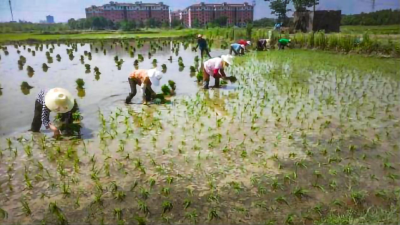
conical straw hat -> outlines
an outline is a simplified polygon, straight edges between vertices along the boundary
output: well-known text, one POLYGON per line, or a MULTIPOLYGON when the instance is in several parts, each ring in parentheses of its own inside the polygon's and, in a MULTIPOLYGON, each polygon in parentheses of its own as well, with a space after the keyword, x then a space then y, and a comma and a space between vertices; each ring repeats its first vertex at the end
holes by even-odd
POLYGON ((74 105, 74 99, 71 94, 70 92, 65 89, 61 88, 53 88, 48 91, 45 96, 45 104, 47 108, 51 111, 58 113, 65 113, 71 111, 74 105))

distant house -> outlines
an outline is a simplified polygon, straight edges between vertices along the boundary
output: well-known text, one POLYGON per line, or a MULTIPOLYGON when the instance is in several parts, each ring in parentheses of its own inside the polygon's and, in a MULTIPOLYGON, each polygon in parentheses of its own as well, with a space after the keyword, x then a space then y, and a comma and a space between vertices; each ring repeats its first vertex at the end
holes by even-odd
POLYGON ((140 1, 133 3, 120 3, 112 1, 108 4, 105 4, 101 6, 92 6, 85 9, 86 14, 86 18, 97 17, 103 17, 107 19, 111 20, 115 22, 126 20, 144 21, 152 18, 159 21, 164 22, 169 22, 169 6, 164 4, 163 2, 155 3, 143 3, 140 1))
POLYGON ((322 31, 322 30, 328 33, 331 32, 340 32, 341 12, 340 10, 322 10, 318 11, 315 11, 315 13, 311 11, 301 12, 294 12, 294 29, 301 32, 322 31))
POLYGON ((247 22, 253 21, 254 7, 246 2, 239 4, 229 4, 225 2, 220 4, 214 3, 208 3, 200 2, 200 3, 192 5, 183 10, 171 12, 171 17, 174 19, 178 19, 182 21, 185 27, 191 28, 193 26, 193 22, 196 20, 198 21, 200 26, 204 26, 208 23, 218 18, 223 16, 227 17, 227 25, 232 25, 240 27, 246 26, 247 22))
POLYGON ((46 17, 46 22, 50 24, 54 23, 54 17, 50 15, 49 15, 47 16, 46 17))

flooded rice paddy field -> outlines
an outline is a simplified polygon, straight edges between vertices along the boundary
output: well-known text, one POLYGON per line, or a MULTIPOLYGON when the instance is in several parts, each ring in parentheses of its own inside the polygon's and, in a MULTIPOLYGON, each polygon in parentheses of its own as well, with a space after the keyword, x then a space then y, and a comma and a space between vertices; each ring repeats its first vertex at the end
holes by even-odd
MULTIPOLYGON (((79 47, 72 62, 67 58, 65 45, 55 46, 52 55, 61 54, 61 62, 54 61, 47 72, 42 71, 41 65, 45 59, 45 49, 32 57, 19 47, 27 62, 20 72, 16 61, 20 58, 13 46, 7 46, 10 55, 1 54, 1 84, 4 89, 1 97, 1 127, 0 200, 2 223, 97 224, 186 224, 190 223, 209 224, 287 224, 311 223, 331 213, 342 213, 348 210, 362 211, 371 207, 388 209, 399 204, 400 191, 399 187, 400 101, 400 89, 398 64, 391 65, 367 58, 318 54, 309 62, 310 53, 302 51, 269 52, 259 57, 253 53, 236 60, 236 64, 228 69, 228 74, 237 76, 238 82, 219 89, 202 91, 187 68, 194 63, 195 52, 181 45, 179 53, 186 67, 180 73, 177 61, 168 62, 172 43, 153 54, 160 64, 165 63, 169 66, 162 83, 170 79, 177 83, 177 93, 171 104, 143 106, 139 104, 125 105, 123 101, 128 90, 126 79, 139 52, 145 56, 144 62, 139 64, 139 68, 151 68, 152 64, 147 56, 150 43, 130 43, 137 48, 134 58, 117 44, 104 43, 107 54, 102 53, 100 43, 87 44, 79 47), (77 99, 81 108, 85 130, 82 140, 54 140, 46 133, 33 135, 25 131, 33 115, 33 103, 39 85, 62 85, 73 91, 76 77, 86 81, 85 96, 77 99), (93 73, 86 73, 78 57, 84 50, 92 52, 92 60, 83 59, 102 71, 99 81, 95 79, 93 73), (19 85, 22 80, 36 87, 27 95, 22 94, 19 85), (34 74, 30 79, 26 73, 25 65, 36 65, 34 74), (121 70, 116 67, 114 61, 115 54, 124 60, 121 70), (99 44, 99 54, 93 49, 99 44), (355 65, 356 61, 365 67, 355 65)), ((224 50, 215 50, 211 55, 223 54, 224 50)), ((140 97, 136 96, 134 101, 140 104, 140 97)))

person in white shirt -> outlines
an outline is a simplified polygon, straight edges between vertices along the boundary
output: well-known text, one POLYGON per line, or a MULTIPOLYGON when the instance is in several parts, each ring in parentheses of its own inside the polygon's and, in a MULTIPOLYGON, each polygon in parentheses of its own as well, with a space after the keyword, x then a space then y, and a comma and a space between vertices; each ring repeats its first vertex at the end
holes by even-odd
POLYGON ((208 89, 209 87, 210 76, 213 76, 215 80, 215 88, 219 88, 220 87, 219 82, 220 78, 225 79, 229 79, 226 75, 224 69, 229 66, 233 64, 233 56, 231 55, 223 55, 219 58, 220 57, 210 59, 204 62, 203 66, 203 82, 204 86, 203 87, 204 89, 208 89))

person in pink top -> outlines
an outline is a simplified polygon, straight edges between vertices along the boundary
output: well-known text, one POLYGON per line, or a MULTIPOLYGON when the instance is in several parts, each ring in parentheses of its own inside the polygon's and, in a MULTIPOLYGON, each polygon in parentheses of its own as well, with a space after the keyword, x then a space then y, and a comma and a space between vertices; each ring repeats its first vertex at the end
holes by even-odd
POLYGON ((233 56, 229 55, 222 55, 221 57, 213 58, 208 60, 203 63, 203 80, 204 84, 203 88, 208 90, 209 86, 210 76, 213 76, 215 79, 215 88, 220 88, 219 81, 220 78, 227 79, 227 77, 224 71, 224 68, 228 67, 228 66, 233 64, 233 56))
POLYGON ((160 80, 162 79, 162 75, 161 72, 155 69, 150 69, 148 70, 136 70, 132 72, 129 76, 128 80, 130 87, 131 91, 129 94, 126 98, 125 103, 130 105, 132 98, 137 94, 136 85, 138 85, 141 87, 143 93, 142 94, 143 104, 147 104, 156 93, 152 90, 151 86, 153 85, 155 86, 159 86, 160 80))

